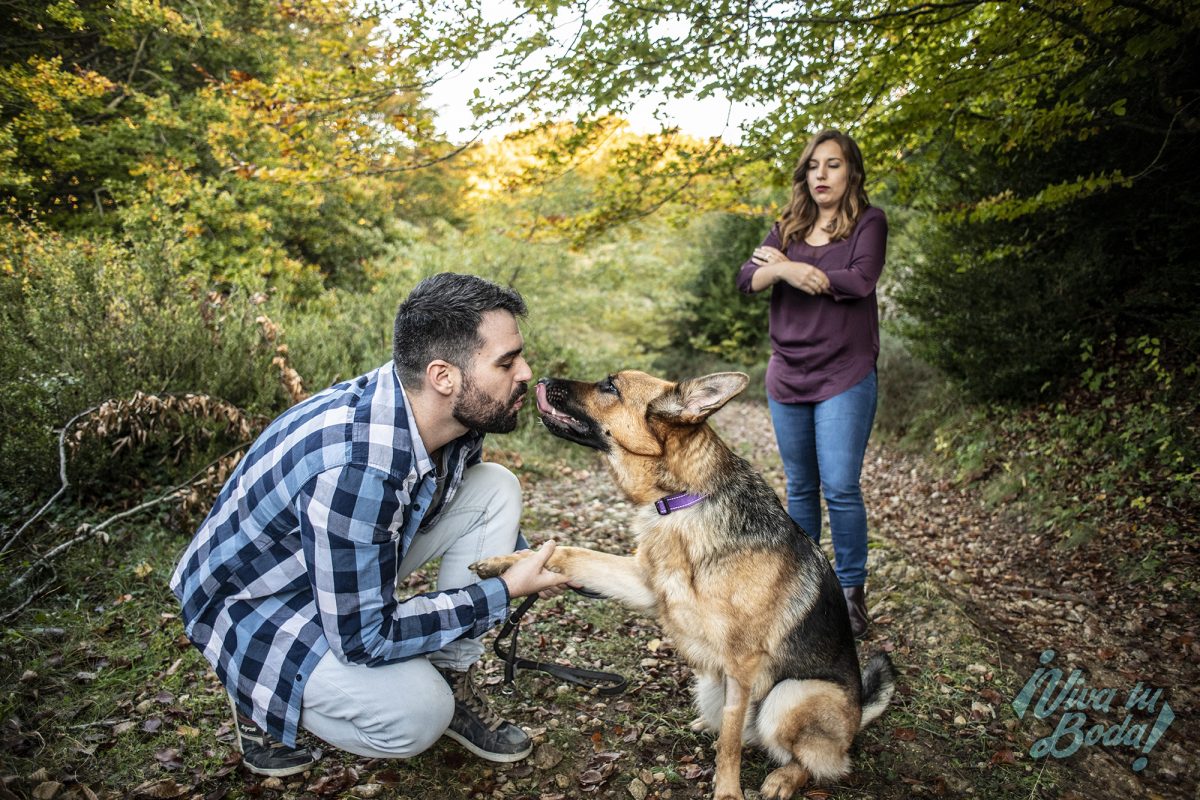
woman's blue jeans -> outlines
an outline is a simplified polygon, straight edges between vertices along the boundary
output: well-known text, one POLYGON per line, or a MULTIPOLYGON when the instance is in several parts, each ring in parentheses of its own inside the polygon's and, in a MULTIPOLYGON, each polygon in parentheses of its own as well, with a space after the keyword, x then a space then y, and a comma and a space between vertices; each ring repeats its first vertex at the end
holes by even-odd
POLYGON ((863 586, 867 576, 867 518, 860 485, 861 469, 876 410, 877 392, 876 374, 873 370, 867 377, 846 391, 818 403, 784 403, 768 400, 778 445, 786 474, 788 511, 793 520, 815 541, 820 542, 821 524, 820 496, 824 496, 829 515, 837 578, 843 587, 863 586))

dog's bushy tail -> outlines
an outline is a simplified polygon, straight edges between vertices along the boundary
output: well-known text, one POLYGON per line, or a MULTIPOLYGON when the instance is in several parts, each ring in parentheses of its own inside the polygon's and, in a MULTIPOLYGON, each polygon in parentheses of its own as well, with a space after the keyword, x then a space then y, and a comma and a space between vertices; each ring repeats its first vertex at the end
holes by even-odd
POLYGON ((895 670, 889 657, 884 653, 879 653, 870 659, 862 671, 862 701, 860 730, 883 714, 894 694, 896 677, 895 670))

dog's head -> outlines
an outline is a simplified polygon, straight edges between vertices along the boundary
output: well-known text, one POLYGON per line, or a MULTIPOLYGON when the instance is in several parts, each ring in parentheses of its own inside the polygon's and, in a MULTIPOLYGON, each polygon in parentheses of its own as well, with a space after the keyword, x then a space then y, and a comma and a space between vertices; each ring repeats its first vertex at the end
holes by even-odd
POLYGON ((745 388, 749 380, 745 374, 734 372, 718 373, 674 383, 637 371, 618 372, 596 382, 587 382, 542 378, 536 386, 537 407, 545 426, 556 436, 602 451, 616 469, 629 468, 629 462, 651 460, 666 463, 684 440, 703 428, 705 420, 745 388))

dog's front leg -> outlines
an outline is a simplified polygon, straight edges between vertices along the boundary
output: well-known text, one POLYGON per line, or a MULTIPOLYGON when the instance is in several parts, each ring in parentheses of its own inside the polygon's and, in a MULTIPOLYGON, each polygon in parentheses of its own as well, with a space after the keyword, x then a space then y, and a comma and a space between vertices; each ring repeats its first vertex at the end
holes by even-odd
POLYGON ((728 674, 725 679, 725 701, 722 713, 721 729, 716 748, 715 791, 714 800, 745 800, 740 785, 740 768, 743 734, 749 695, 748 688, 728 674))
MULTIPOLYGON (((600 593, 631 608, 652 614, 656 611, 657 601, 635 557, 613 555, 571 546, 559 546, 548 560, 547 569, 567 575, 572 583, 578 587, 600 593)), ((499 576, 520 558, 528 557, 528 552, 484 559, 469 567, 482 577, 499 576)))

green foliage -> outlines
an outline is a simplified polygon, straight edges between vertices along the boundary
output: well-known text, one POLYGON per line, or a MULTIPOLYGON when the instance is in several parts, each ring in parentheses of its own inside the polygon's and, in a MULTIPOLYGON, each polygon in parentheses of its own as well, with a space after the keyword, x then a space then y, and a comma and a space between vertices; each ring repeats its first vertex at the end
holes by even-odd
POLYGON ((993 502, 1036 508, 1045 527, 1061 531, 1073 545, 1085 540, 1095 528, 1091 521, 1147 514, 1184 519, 1200 502, 1200 440, 1195 429, 1195 398, 1200 387, 1200 375, 1194 364, 1165 367, 1162 341, 1146 336, 1119 341, 1112 335, 1101 342, 1086 341, 1077 355, 1085 366, 1080 379, 1058 400, 1019 407, 963 405, 958 412, 943 416, 933 434, 937 450, 951 465, 959 481, 987 480, 986 494, 993 502))
MULTIPOLYGON (((579 116, 583 132, 607 114, 621 113, 653 91, 670 100, 714 94, 761 105, 762 114, 743 128, 741 148, 714 152, 673 173, 681 190, 720 175, 713 183, 737 187, 748 163, 770 168, 765 184, 785 185, 804 142, 815 130, 832 124, 851 130, 864 149, 869 174, 888 188, 891 200, 928 214, 916 253, 889 259, 904 275, 898 296, 909 319, 903 329, 921 356, 961 381, 978 400, 1032 398, 1043 386, 1058 389, 1074 377, 1076 348, 1088 337, 1155 335, 1190 353, 1198 352, 1195 219, 1200 211, 1198 161, 1191 155, 1200 147, 1196 77, 1200 72, 1200 6, 1175 0, 1025 4, 887 4, 865 0, 839 0, 799 10, 758 1, 736 6, 689 1, 662 6, 583 3, 539 5, 537 13, 504 18, 479 6, 444 15, 436 3, 421 6, 410 24, 437 36, 415 59, 426 67, 490 50, 513 89, 481 95, 476 108, 485 122, 515 112, 579 116)), ((657 209, 670 192, 638 181, 650 163, 633 155, 606 194, 578 215, 592 225, 599 213, 627 219, 633 206, 657 209)), ((596 135, 563 140, 557 161, 575 163, 591 152, 596 135)), ((723 196, 710 198, 707 207, 721 207, 723 196)))
MULTIPOLYGON (((1083 341, 1109 337, 1156 336, 1170 342, 1178 360, 1200 350, 1200 299, 1194 275, 1200 255, 1188 230, 1200 201, 1195 189, 1200 173, 1197 164, 1170 148, 1178 167, 1150 182, 1139 183, 1014 220, 950 213, 915 215, 891 247, 889 262, 897 299, 905 312, 899 327, 921 357, 959 380, 977 400, 1031 399, 1070 385, 1081 370, 1076 355, 1083 341)), ((1085 145, 1062 146, 1038 156, 1036 176, 1019 167, 979 164, 961 151, 941 157, 942 179, 932 190, 946 208, 979 192, 999 193, 1006 186, 1023 194, 1055 175, 1064 176, 1105 158, 1113 149, 1124 148, 1132 159, 1154 159, 1153 144, 1108 132, 1085 145)))
POLYGON ((953 388, 942 374, 911 353, 904 340, 890 331, 886 325, 881 331, 879 356, 877 366, 879 393, 873 433, 893 443, 904 443, 916 448, 933 439, 933 431, 953 411, 949 408, 956 396, 953 388))
MULTIPOLYGON (((171 236, 125 248, 101 237, 72 237, 19 225, 6 225, 0 229, 0 257, 15 268, 0 275, 0 472, 0 493, 19 495, 38 493, 57 484, 58 460, 55 427, 102 400, 144 392, 199 391, 212 394, 256 414, 280 408, 283 394, 270 363, 275 349, 262 337, 255 318, 271 306, 243 293, 220 296, 181 279, 185 249, 171 236)), ((95 457, 89 469, 114 479, 134 471, 128 453, 116 459, 95 457)))
MULTIPOLYGON (((426 36, 414 58, 428 67, 490 52, 511 91, 493 91, 479 97, 474 109, 485 123, 496 118, 577 115, 586 120, 625 112, 653 91, 670 100, 715 95, 762 105, 763 114, 742 128, 743 149, 723 153, 701 170, 722 170, 729 160, 770 162, 785 179, 807 136, 827 123, 854 129, 872 166, 900 176, 905 186, 920 194, 930 175, 905 163, 908 156, 947 140, 975 155, 1008 163, 1022 163, 1026 151, 1087 139, 1137 118, 1146 138, 1161 141, 1173 116, 1182 127, 1197 117, 1187 94, 1194 71, 1184 54, 1195 48, 1200 16, 1193 4, 1169 0, 1142 3, 1054 2, 1034 6, 985 3, 900 5, 863 0, 838 0, 799 10, 763 1, 736 5, 691 1, 659 6, 583 2, 541 4, 535 14, 505 14, 474 5, 450 14, 437 2, 419 5, 407 24, 426 36), (1122 91, 1138 84, 1150 87, 1149 95, 1122 91)), ((1080 171, 1066 180, 1042 180, 1042 187, 1054 187, 1023 210, 1033 211, 1134 178, 1133 172, 1116 151, 1102 169, 1080 171)))
POLYGON ((735 282, 738 270, 765 238, 772 224, 770 218, 724 213, 708 215, 698 227, 693 248, 695 264, 694 276, 683 288, 683 309, 666 350, 666 357, 693 364, 697 357, 719 360, 743 366, 751 366, 765 361, 769 345, 767 311, 770 291, 747 297, 737 290, 735 282))
POLYGON ((23 0, 7 10, 10 21, 0 62, 0 196, 7 195, 11 211, 28 219, 37 215, 53 229, 110 232, 120 238, 143 239, 163 228, 181 232, 187 273, 203 284, 213 282, 257 291, 271 285, 293 297, 313 297, 327 280, 345 285, 361 282, 363 266, 394 236, 391 219, 406 212, 415 217, 453 213, 456 188, 443 167, 432 167, 421 178, 405 179, 413 165, 431 162, 446 149, 431 134, 431 116, 416 93, 400 88, 416 84, 409 67, 395 55, 384 29, 346 0, 322 0, 310 3, 133 1, 107 5, 64 0, 53 5, 23 0), (427 185, 431 174, 441 176, 436 192, 427 185))

